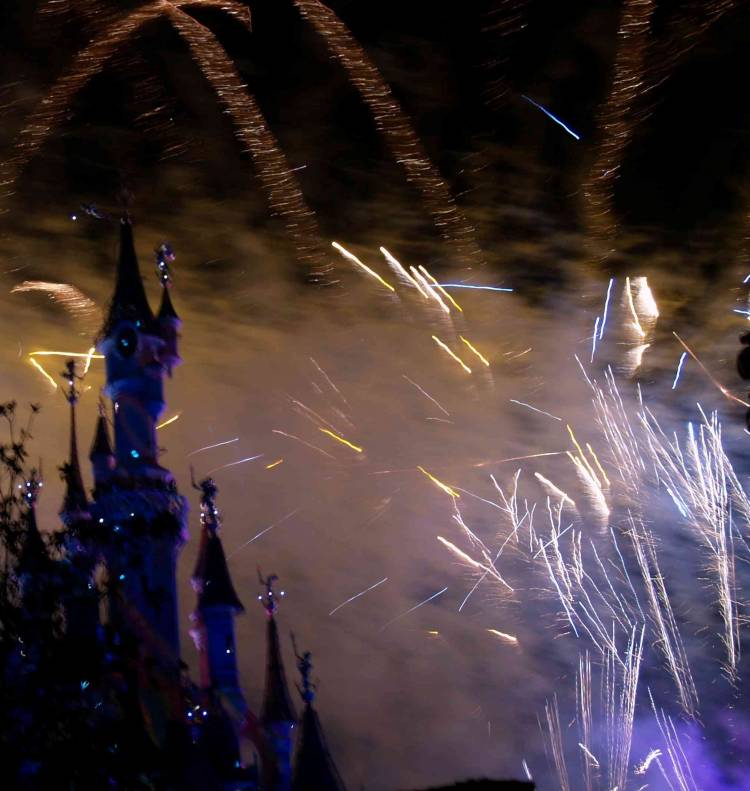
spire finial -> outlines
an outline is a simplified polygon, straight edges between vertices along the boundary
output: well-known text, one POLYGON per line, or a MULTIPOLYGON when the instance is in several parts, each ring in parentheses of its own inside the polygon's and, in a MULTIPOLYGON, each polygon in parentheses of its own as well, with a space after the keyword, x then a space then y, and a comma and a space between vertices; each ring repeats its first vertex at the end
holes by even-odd
POLYGON ((175 255, 172 247, 169 242, 163 242, 155 251, 158 278, 161 284, 165 289, 171 286, 172 282, 171 274, 169 266, 175 259, 175 255))
MULTIPOLYGON (((265 589, 265 595, 261 594, 258 598, 265 610, 269 618, 273 618, 278 608, 277 597, 274 592, 273 587, 279 578, 276 574, 272 574, 265 578, 258 567, 259 582, 265 589)), ((286 593, 282 590, 279 595, 283 597, 286 593)))
POLYGON ((32 468, 28 478, 24 480, 22 485, 23 491, 23 498, 29 508, 34 508, 38 497, 38 490, 43 487, 43 480, 41 476, 41 472, 36 468, 32 468))
POLYGON ((291 638, 295 655, 297 662, 297 668, 301 675, 302 685, 297 685, 298 692, 305 703, 311 704, 315 696, 315 687, 310 678, 313 666, 311 659, 311 651, 306 651, 302 654, 299 653, 294 634, 291 632, 291 638))
POLYGON ((201 512, 201 525, 215 533, 220 527, 219 511, 216 505, 216 497, 218 493, 218 488, 215 482, 211 477, 207 477, 198 483, 196 483, 193 469, 191 465, 191 481, 193 488, 201 492, 200 502, 201 512))
POLYGON ((76 385, 76 381, 84 378, 76 373, 76 365, 75 360, 71 359, 66 362, 65 369, 60 375, 67 382, 68 388, 64 395, 69 404, 73 407, 78 402, 80 393, 76 385))

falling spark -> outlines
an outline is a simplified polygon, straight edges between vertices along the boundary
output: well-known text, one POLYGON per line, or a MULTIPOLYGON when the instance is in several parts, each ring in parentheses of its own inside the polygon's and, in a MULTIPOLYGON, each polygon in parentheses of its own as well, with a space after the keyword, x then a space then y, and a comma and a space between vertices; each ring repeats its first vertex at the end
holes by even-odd
POLYGON ((460 498, 460 494, 452 488, 435 477, 422 467, 417 465, 417 469, 421 472, 439 488, 450 496, 457 499, 460 498))
POLYGON ((632 318, 632 325, 639 336, 642 339, 646 337, 646 333, 643 329, 639 320, 639 317, 634 304, 630 278, 626 276, 625 295, 626 301, 631 312, 632 318))
POLYGON ((529 97, 522 94, 522 98, 541 111, 548 117, 561 127, 576 140, 580 140, 580 136, 575 132, 559 118, 556 116, 546 108, 529 97))
POLYGON ((321 448, 306 441, 299 437, 277 429, 273 429, 272 432, 299 442, 304 445, 335 461, 336 457, 321 448))
POLYGON ((672 386, 672 390, 676 389, 682 370, 685 360, 687 357, 687 352, 683 352, 679 360, 676 372, 672 386))
POLYGON ((384 256, 389 264, 400 278, 409 284, 415 287, 424 298, 429 300, 431 295, 425 292, 421 285, 401 264, 387 249, 381 246, 380 251, 384 256))
POLYGON ((268 470, 272 469, 278 466, 283 463, 284 459, 282 458, 275 461, 268 465, 267 465, 265 469, 268 470))
POLYGON ((422 291, 437 302, 446 314, 450 314, 450 309, 446 303, 445 303, 437 290, 431 286, 431 285, 420 271, 411 265, 410 270, 413 277, 420 285, 422 291))
POLYGON ((573 508, 577 508, 576 504, 572 498, 548 479, 536 471, 534 475, 544 488, 552 493, 552 495, 556 497, 573 508))
POLYGON ((596 350, 599 328, 600 317, 597 315, 595 322, 594 329, 592 337, 592 348, 590 360, 590 363, 593 363, 596 350))
POLYGON ((467 373, 471 374, 472 372, 470 368, 442 341, 433 334, 432 339, 454 359, 467 373))
POLYGON ((418 609, 443 594, 448 590, 448 587, 446 586, 423 601, 414 606, 387 622, 379 631, 383 631, 390 625, 418 609))
MULTIPOLYGON (((563 419, 550 413, 535 407, 527 403, 514 399, 509 399, 510 402, 527 408, 533 411, 549 417, 558 421, 562 421, 563 419)), ((555 455, 553 454, 541 454, 544 455, 555 455)), ((530 457, 523 457, 526 458, 532 458, 530 457)))
POLYGON ((329 614, 329 616, 332 615, 343 607, 347 604, 373 590, 387 581, 388 577, 383 578, 383 579, 362 591, 347 599, 334 608, 329 614))
POLYGON ((650 750, 643 762, 637 765, 634 770, 635 774, 641 775, 645 774, 653 761, 661 756, 663 754, 659 748, 650 750))
POLYGON ((488 628, 487 632, 495 636, 504 641, 517 645, 518 643, 518 638, 514 636, 500 631, 492 628, 488 628))
POLYGON ((354 444, 332 431, 328 429, 324 428, 319 428, 319 432, 320 431, 331 437, 338 442, 345 445, 359 453, 363 453, 363 448, 360 447, 354 444))
POLYGON ((610 278, 607 290, 604 307, 602 321, 600 325, 599 332, 599 339, 601 340, 603 337, 605 327, 607 319, 611 293, 612 287, 615 281, 615 278, 610 278))
POLYGON ((50 376, 47 372, 34 358, 30 356, 29 361, 47 380, 53 387, 56 390, 58 386, 57 382, 50 376))
POLYGON ((171 424, 177 421, 180 417, 182 413, 177 413, 177 414, 165 421, 156 426, 155 429, 158 430, 171 424))
POLYGON ((403 378, 405 379, 415 387, 427 398, 439 408, 446 416, 450 416, 450 413, 435 399, 420 386, 406 375, 402 374, 403 378))
POLYGON ((590 759, 592 763, 595 767, 601 766, 596 758, 585 745, 579 742, 578 745, 584 753, 588 759, 590 759))
POLYGON ((231 552, 227 557, 228 559, 237 553, 275 527, 281 524, 295 515, 302 509, 298 508, 281 518, 281 519, 265 528, 250 539, 231 552))
POLYGON ((444 283, 439 285, 444 289, 453 288, 459 288, 477 290, 482 290, 500 292, 514 292, 514 288, 509 288, 489 286, 468 284, 444 283))
POLYGON ((489 367, 490 363, 467 339, 460 335, 459 336, 460 340, 478 357, 485 366, 489 367))
POLYGON ((357 265, 391 291, 395 293, 395 289, 391 284, 386 281, 376 272, 363 263, 360 259, 350 252, 337 242, 332 242, 332 246, 340 252, 343 256, 357 265))
POLYGON ((95 346, 93 346, 89 349, 83 371, 83 377, 87 374, 90 368, 92 360, 93 360, 95 351, 95 346))
POLYGON ((422 274, 429 283, 440 291, 441 294, 446 297, 449 301, 460 313, 464 311, 451 295, 447 293, 434 277, 428 271, 423 265, 419 265, 419 269, 422 274))
POLYGON ((708 370, 695 354, 687 345, 676 332, 672 333, 685 350, 690 356, 700 367, 709 379, 726 398, 746 407, 750 408, 750 404, 734 395, 726 388, 718 382, 718 381, 708 370))
POLYGON ((205 446, 195 450, 187 455, 190 456, 212 449, 233 443, 239 441, 239 437, 228 440, 216 443, 211 445, 205 446))
POLYGON ((265 454, 259 454, 254 456, 245 458, 220 466, 208 471, 207 475, 227 468, 232 467, 252 461, 256 460, 262 457, 265 454))

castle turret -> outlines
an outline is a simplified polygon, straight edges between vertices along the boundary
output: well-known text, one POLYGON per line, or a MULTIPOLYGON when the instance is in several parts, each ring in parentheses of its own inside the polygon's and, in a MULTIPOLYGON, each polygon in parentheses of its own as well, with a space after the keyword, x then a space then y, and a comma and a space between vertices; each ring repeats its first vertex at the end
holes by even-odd
MULTIPOLYGON (((173 475, 158 463, 156 424, 165 407, 163 384, 167 366, 162 357, 167 345, 147 300, 135 252, 131 219, 125 215, 120 221, 120 241, 115 291, 97 344, 106 361, 106 394, 112 399, 114 408, 114 469, 108 486, 97 485, 93 514, 109 538, 106 560, 109 574, 109 611, 115 628, 123 628, 126 612, 136 612, 150 631, 172 654, 175 675, 178 667, 179 647, 176 578, 177 553, 186 537, 187 502, 178 494, 173 475)), ((98 451, 95 466, 95 475, 107 477, 110 471, 105 426, 100 418, 94 448, 98 451)))
POLYGON ((312 667, 310 651, 300 656, 294 648, 297 658, 297 667, 300 672, 302 684, 298 689, 304 702, 304 708, 298 740, 292 784, 292 791, 345 791, 345 786, 338 772, 326 743, 319 717, 312 704, 315 696, 315 690, 310 678, 312 667))
POLYGON ((94 437, 90 451, 89 456, 92 465, 95 491, 110 484, 114 475, 115 463, 115 457, 110 440, 106 414, 106 408, 102 400, 99 406, 99 416, 97 420, 94 437))
POLYGON ((65 371, 61 374, 68 386, 65 396, 70 408, 70 425, 69 458, 62 468, 62 474, 65 484, 65 491, 63 503, 60 514, 63 522, 67 526, 79 521, 90 519, 89 506, 83 483, 79 459, 77 443, 76 410, 79 395, 76 385, 77 377, 74 360, 69 360, 66 365, 65 371))
POLYGON ((232 584, 222 544, 218 534, 220 521, 215 499, 217 492, 216 485, 210 477, 200 482, 201 498, 201 541, 197 560, 192 579, 193 586, 198 595, 196 609, 192 616, 194 626, 191 632, 200 653, 201 663, 201 686, 219 693, 243 716, 247 711, 247 706, 239 684, 236 653, 234 618, 244 610, 232 584))
POLYGON ((278 607, 273 585, 278 579, 276 575, 271 575, 265 579, 261 578, 261 582, 265 587, 265 596, 259 596, 267 616, 267 657, 265 687, 260 721, 276 759, 276 767, 274 787, 273 791, 291 791, 291 753, 292 731, 295 725, 296 717, 289 693, 284 670, 275 615, 278 607))
POLYGON ((181 321, 174 307, 170 296, 171 282, 171 277, 168 264, 173 261, 175 256, 170 246, 164 242, 156 252, 158 273, 162 287, 162 299, 157 318, 157 323, 160 335, 165 343, 161 353, 161 360, 167 369, 167 373, 171 377, 173 368, 181 363, 178 348, 179 332, 181 321))

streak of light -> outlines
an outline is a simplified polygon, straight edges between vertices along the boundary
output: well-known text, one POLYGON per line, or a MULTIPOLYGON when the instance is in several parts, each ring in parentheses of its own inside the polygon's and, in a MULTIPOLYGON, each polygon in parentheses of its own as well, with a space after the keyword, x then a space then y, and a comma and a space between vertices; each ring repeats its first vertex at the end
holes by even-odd
POLYGON ((661 749, 656 748, 655 749, 651 749, 643 761, 634 768, 635 775, 644 775, 653 761, 662 755, 661 749))
POLYGON ((599 328, 600 318, 601 317, 597 316, 595 322, 594 329, 592 337, 592 348, 591 352, 590 363, 593 363, 595 355, 598 336, 599 328))
POLYGON ((158 430, 167 426, 177 421, 180 417, 182 413, 178 412, 177 414, 156 426, 155 429, 158 430))
POLYGON ((572 507, 577 509, 575 501, 566 493, 554 484, 548 479, 536 471, 534 475, 540 482, 544 488, 550 491, 563 502, 567 502, 572 507))
POLYGON ((485 366, 489 367, 490 363, 467 339, 460 335, 459 336, 460 340, 478 357, 485 366))
POLYGON ((335 461, 336 457, 321 448, 306 441, 297 436, 285 432, 277 429, 273 429, 272 432, 299 442, 308 447, 314 450, 335 461))
POLYGON ((525 759, 522 759, 522 766, 524 770, 526 776, 529 781, 533 781, 533 778, 528 766, 528 765, 525 759))
POLYGON ((353 601, 378 587, 387 581, 389 577, 386 577, 362 591, 347 599, 343 602, 336 606, 329 614, 329 617, 339 610, 347 604, 353 601))
POLYGON ((334 383, 326 372, 317 362, 314 358, 310 357, 310 361, 324 378, 328 384, 331 388, 348 408, 349 405, 348 402, 341 392, 334 383))
POLYGON ((460 494, 452 488, 438 479, 422 467, 417 465, 417 469, 421 472, 439 488, 451 497, 458 499, 460 498, 460 494))
POLYGON ((418 609, 428 603, 445 593, 449 588, 446 586, 430 596, 426 599, 410 608, 389 621, 379 630, 383 631, 390 625, 418 609))
POLYGON ((71 284, 40 281, 25 281, 11 289, 10 294, 37 291, 46 292, 51 300, 59 304, 75 318, 83 321, 85 325, 92 329, 101 322, 103 318, 101 312, 96 303, 77 288, 71 284))
POLYGON ((328 429, 324 428, 319 428, 319 431, 331 437, 338 442, 354 450, 359 453, 363 453, 363 448, 360 447, 354 444, 332 431, 328 429))
POLYGON ((610 482, 608 477, 605 472, 596 454, 590 444, 586 442, 586 447, 594 461, 606 485, 610 487, 610 482))
POLYGON ((429 300, 430 298, 429 294, 425 292, 420 284, 387 249, 381 246, 380 251, 394 270, 396 274, 408 283, 414 286, 425 299, 429 300))
POLYGON ((637 290, 635 300, 639 314, 652 321, 659 318, 660 314, 652 291, 645 276, 641 276, 633 279, 637 286, 637 290))
POLYGON ((646 337, 646 333, 641 326, 634 302, 631 286, 630 278, 626 277, 625 295, 627 304, 630 310, 633 320, 632 325, 638 334, 642 339, 646 337))
POLYGON ((503 459, 485 462, 481 462, 471 465, 474 468, 480 468, 494 464, 498 464, 516 461, 532 459, 550 456, 563 455, 567 452, 565 451, 559 451, 555 452, 544 452, 516 457, 511 457, 503 459))
POLYGON ((598 483, 598 477, 586 457, 583 450, 578 442, 570 425, 566 423, 566 428, 574 445, 578 451, 581 461, 593 479, 598 483))
POLYGON ((444 283, 439 285, 444 289, 453 288, 460 288, 476 290, 482 290, 498 292, 514 292, 514 288, 509 288, 489 286, 468 284, 444 283))
POLYGON ((104 359, 104 355, 98 354, 94 354, 90 351, 83 353, 77 353, 58 351, 38 351, 29 353, 29 357, 42 356, 58 356, 74 358, 99 359, 104 359))
POLYGON ((510 634, 502 632, 498 630, 491 628, 487 628, 487 632, 509 643, 516 645, 518 644, 518 638, 510 634))
POLYGON ((337 242, 332 242, 332 246, 340 252, 343 256, 357 265, 391 291, 395 293, 395 289, 391 284, 386 281, 376 272, 363 263, 360 259, 350 252, 337 242))
POLYGON ((677 386, 679 378, 680 377, 685 360, 687 357, 687 352, 683 352, 679 360, 676 372, 672 386, 671 390, 675 390, 677 386))
POLYGON ((227 555, 227 559, 231 558, 231 557, 275 527, 281 524, 299 512, 302 508, 297 508, 274 523, 265 528, 250 539, 235 549, 227 555))
POLYGON ((55 390, 59 387, 57 383, 47 372, 33 357, 28 357, 29 361, 46 379, 53 387, 55 390))
MULTIPOLYGON (((531 410, 541 414, 549 417, 558 421, 562 421, 562 418, 561 418, 543 410, 537 408, 527 403, 519 401, 515 399, 509 399, 510 402, 527 408, 531 410)), ((549 455, 547 454, 541 454, 544 455, 549 455)))
POLYGON ((415 280, 420 283, 421 289, 439 304, 441 308, 446 314, 450 314, 450 309, 446 303, 445 303, 437 290, 433 288, 421 272, 413 266, 410 266, 411 273, 415 280))
POLYGON ((581 140, 580 136, 575 132, 559 118, 546 108, 529 97, 522 94, 522 98, 541 111, 548 117, 562 128, 576 140, 581 140))
POLYGON ((466 372, 470 374, 472 373, 471 369, 462 361, 460 357, 453 352, 446 344, 434 335, 433 334, 432 339, 454 359, 466 372))
POLYGON ((599 330, 599 339, 602 339, 607 319, 611 293, 612 287, 615 281, 615 278, 610 278, 607 290, 604 307, 603 315, 599 330))
POLYGON ((687 345, 676 332, 672 333, 685 350, 690 356, 700 367, 710 380, 725 397, 750 409, 750 404, 734 395, 726 388, 718 382, 718 381, 708 370, 695 354, 687 345))
POLYGON ((188 457, 211 449, 219 447, 239 441, 239 437, 228 440, 216 443, 211 445, 205 446, 195 450, 188 454, 188 457))
POLYGON ((459 312, 463 312, 463 310, 453 297, 446 291, 423 265, 419 265, 419 269, 423 275, 428 281, 430 284, 439 290, 441 294, 447 298, 459 312))
POLYGON ((87 355, 86 362, 84 366, 83 375, 85 376, 88 372, 90 368, 91 364, 95 351, 95 346, 91 346, 89 350, 87 355))
POLYGON ((282 458, 275 461, 268 465, 266 465, 265 469, 268 470, 272 469, 278 466, 283 463, 284 459, 282 458))
POLYGON ((439 408, 446 416, 450 416, 450 413, 435 399, 428 393, 418 384, 411 379, 406 375, 402 373, 402 377, 405 379, 416 388, 427 398, 439 408))
POLYGON ((439 636, 439 634, 440 634, 438 630, 427 630, 427 634, 428 634, 431 636, 439 636))
POLYGON ((207 475, 208 474, 249 462, 261 458, 264 454, 261 453, 251 457, 249 457, 239 460, 220 466, 208 471, 207 475))
POLYGON ((586 747, 583 743, 579 742, 578 745, 587 757, 592 763, 595 767, 599 767, 600 765, 598 761, 591 751, 586 747))
POLYGON ((515 355, 511 352, 505 353, 504 356, 508 356, 510 360, 517 359, 527 354, 533 350, 533 347, 529 347, 521 352, 515 355))
POLYGON ((475 238, 475 230, 460 210, 445 181, 427 154, 416 133, 408 116, 401 107, 377 67, 347 27, 331 8, 319 0, 293 0, 294 5, 322 37, 325 45, 346 71, 353 86, 357 89, 372 115, 375 124, 391 151, 395 160, 404 170, 408 181, 418 189, 438 231, 449 244, 462 263, 470 266, 480 264, 483 256, 475 238))

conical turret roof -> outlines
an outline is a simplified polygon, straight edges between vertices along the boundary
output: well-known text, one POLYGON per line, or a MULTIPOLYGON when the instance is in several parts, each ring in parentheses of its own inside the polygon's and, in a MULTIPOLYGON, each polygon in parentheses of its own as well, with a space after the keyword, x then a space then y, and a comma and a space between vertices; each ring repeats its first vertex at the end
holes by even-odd
POLYGON ((232 583, 221 541, 215 529, 209 525, 205 525, 201 537, 201 542, 195 568, 193 574, 193 579, 199 591, 197 609, 202 610, 212 607, 224 606, 233 608, 236 612, 243 612, 244 608, 237 595, 232 583))
POLYGON ((292 783, 292 791, 345 791, 345 786, 329 752, 317 713, 309 700, 304 709, 292 783))
POLYGON ((270 613, 268 617, 267 636, 267 660, 265 686, 261 717, 262 724, 267 725, 272 723, 289 722, 295 721, 296 717, 289 693, 281 655, 277 625, 274 615, 270 613))
POLYGON ((104 414, 100 414, 97 420, 94 438, 88 457, 92 460, 97 457, 104 456, 110 456, 114 455, 113 449, 110 440, 106 417, 104 414))
POLYGON ((70 448, 68 462, 62 466, 62 472, 65 483, 65 492, 61 514, 73 514, 87 511, 89 505, 87 499, 83 483, 78 453, 77 441, 75 401, 73 398, 70 402, 70 448))
POLYGON ((102 330, 102 335, 106 337, 119 321, 128 320, 139 323, 147 331, 151 328, 154 318, 144 288, 134 247, 132 224, 128 217, 123 217, 120 222, 120 242, 115 291, 109 309, 108 315, 102 330))
POLYGON ((171 300, 169 286, 165 284, 162 290, 162 297, 159 311, 157 316, 158 320, 180 320, 171 300))

